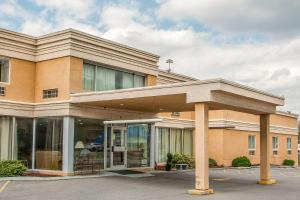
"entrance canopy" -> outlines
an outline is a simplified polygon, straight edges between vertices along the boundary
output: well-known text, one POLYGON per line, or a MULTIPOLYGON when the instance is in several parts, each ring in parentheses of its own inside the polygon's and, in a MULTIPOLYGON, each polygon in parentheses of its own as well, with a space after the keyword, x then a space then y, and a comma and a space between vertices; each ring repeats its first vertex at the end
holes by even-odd
POLYGON ((76 104, 82 104, 110 108, 125 109, 146 112, 151 112, 155 113, 162 112, 171 112, 194 111, 196 103, 208 103, 210 110, 226 109, 256 114, 266 114, 275 113, 276 107, 284 105, 284 97, 280 96, 276 96, 272 94, 246 86, 222 79, 212 79, 214 80, 195 81, 172 84, 155 86, 108 91, 94 92, 88 92, 73 94, 71 94, 71 103, 76 104))

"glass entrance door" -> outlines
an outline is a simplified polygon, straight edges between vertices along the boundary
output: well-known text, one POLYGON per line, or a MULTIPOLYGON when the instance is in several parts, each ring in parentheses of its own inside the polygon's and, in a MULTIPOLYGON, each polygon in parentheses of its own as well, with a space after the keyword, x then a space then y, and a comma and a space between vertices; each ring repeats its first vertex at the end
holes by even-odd
POLYGON ((124 127, 112 126, 111 131, 111 164, 111 168, 115 169, 119 169, 126 168, 127 166, 127 131, 126 127, 124 127))

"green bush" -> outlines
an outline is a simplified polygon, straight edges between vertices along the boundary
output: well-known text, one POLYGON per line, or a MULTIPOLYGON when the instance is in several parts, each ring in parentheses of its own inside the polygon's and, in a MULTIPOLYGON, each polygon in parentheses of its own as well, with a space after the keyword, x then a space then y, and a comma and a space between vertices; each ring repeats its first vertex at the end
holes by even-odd
POLYGON ((249 167, 251 166, 251 162, 250 161, 246 156, 241 156, 243 157, 238 157, 233 160, 232 162, 232 166, 235 167, 249 167))
POLYGON ((167 159, 166 168, 165 166, 166 171, 170 171, 172 169, 172 165, 173 155, 170 153, 167 154, 167 159))
POLYGON ((190 164, 190 158, 187 156, 183 154, 181 154, 177 153, 173 155, 172 163, 172 167, 173 167, 177 164, 190 164))
POLYGON ((211 158, 209 158, 209 167, 216 167, 217 165, 217 164, 216 160, 215 160, 211 158))
POLYGON ((23 175, 25 173, 27 169, 21 161, 13 160, 7 160, 3 161, 0 161, 0 177, 4 177, 19 176, 23 175))
POLYGON ((290 160, 286 159, 283 161, 283 165, 286 166, 294 166, 295 162, 294 160, 290 160))

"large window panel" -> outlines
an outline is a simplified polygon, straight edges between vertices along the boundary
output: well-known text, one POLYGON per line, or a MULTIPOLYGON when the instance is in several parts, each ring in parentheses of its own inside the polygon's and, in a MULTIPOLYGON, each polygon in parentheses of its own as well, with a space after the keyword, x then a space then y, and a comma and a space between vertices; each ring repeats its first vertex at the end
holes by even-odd
POLYGON ((127 164, 129 168, 132 167, 149 167, 150 165, 150 126, 147 124, 130 124, 132 125, 128 125, 127 152, 127 164))
POLYGON ((93 65, 88 64, 84 64, 83 67, 83 86, 84 90, 90 91, 94 91, 95 89, 95 66, 93 65))
POLYGON ((12 118, 10 117, 3 116, 1 117, 0 115, 0 160, 7 160, 12 159, 12 122, 12 118))
POLYGON ((182 148, 182 129, 175 129, 171 128, 170 131, 170 153, 174 154, 177 153, 182 153, 181 146, 182 148))
POLYGON ((145 80, 144 76, 138 75, 134 75, 134 87, 144 87, 145 85, 145 80))
POLYGON ((122 88, 124 89, 129 88, 133 88, 134 86, 134 75, 129 73, 125 73, 125 71, 122 75, 122 88))
POLYGON ((103 91, 121 89, 131 88, 138 87, 144 87, 145 85, 145 80, 144 76, 138 75, 133 74, 135 73, 131 73, 123 71, 116 70, 108 68, 85 63, 83 67, 83 85, 84 90, 91 91, 103 91))
POLYGON ((101 67, 97 67, 96 85, 96 90, 99 91, 112 90, 116 89, 116 74, 114 70, 106 68, 101 67))
POLYGON ((36 125, 36 136, 35 167, 37 169, 58 170, 62 170, 63 136, 63 118, 38 118, 36 125))
POLYGON ((169 129, 167 128, 158 128, 158 135, 157 139, 158 145, 158 155, 157 162, 162 163, 162 162, 166 162, 167 158, 167 153, 171 152, 170 151, 169 147, 170 143, 169 136, 169 129))
POLYGON ((33 119, 29 118, 16 118, 16 133, 17 135, 16 140, 14 143, 16 144, 15 148, 15 152, 17 159, 22 161, 29 169, 32 168, 32 149, 33 131, 32 133, 33 125, 33 119))
POLYGON ((184 129, 183 134, 183 154, 188 155, 186 156, 192 157, 193 153, 193 131, 190 129, 184 129))
POLYGON ((75 118, 74 135, 74 169, 75 173, 93 173, 98 171, 104 168, 104 126, 101 120, 80 118, 75 118))

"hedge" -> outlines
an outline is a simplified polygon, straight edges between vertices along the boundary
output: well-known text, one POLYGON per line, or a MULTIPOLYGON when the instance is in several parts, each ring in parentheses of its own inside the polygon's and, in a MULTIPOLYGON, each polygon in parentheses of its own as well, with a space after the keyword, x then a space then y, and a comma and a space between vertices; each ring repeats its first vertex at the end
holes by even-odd
POLYGON ((295 162, 294 160, 290 160, 286 159, 283 161, 283 165, 286 166, 294 166, 295 162))
POLYGON ((21 161, 15 160, 7 160, 3 161, 0 161, 0 177, 6 177, 19 176, 23 175, 26 171, 27 169, 21 161))
POLYGON ((235 167, 249 167, 251 166, 251 162, 250 161, 246 156, 241 156, 243 157, 238 157, 233 160, 232 162, 232 166, 235 167))

